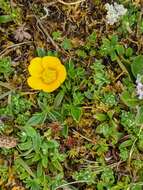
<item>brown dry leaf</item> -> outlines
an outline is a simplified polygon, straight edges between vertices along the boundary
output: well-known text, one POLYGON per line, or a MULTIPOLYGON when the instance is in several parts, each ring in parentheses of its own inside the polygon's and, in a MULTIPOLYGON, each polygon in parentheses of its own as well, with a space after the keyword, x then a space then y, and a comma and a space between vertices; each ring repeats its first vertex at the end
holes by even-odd
POLYGON ((31 35, 27 32, 28 28, 23 27, 26 25, 21 25, 23 26, 18 27, 16 31, 15 32, 15 39, 20 42, 21 42, 25 39, 30 40, 31 39, 31 35))
POLYGON ((0 148, 12 148, 16 146, 17 144, 17 140, 15 138, 6 136, 0 136, 0 148))

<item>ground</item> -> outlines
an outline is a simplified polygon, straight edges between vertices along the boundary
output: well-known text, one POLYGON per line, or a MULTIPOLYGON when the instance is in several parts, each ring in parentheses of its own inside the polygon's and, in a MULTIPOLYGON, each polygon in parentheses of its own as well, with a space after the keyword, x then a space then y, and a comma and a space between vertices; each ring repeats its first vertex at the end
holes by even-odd
POLYGON ((114 1, 106 0, 52 0, 0 0, 0 121, 0 190, 102 190, 141 190, 143 186, 143 65, 143 0, 116 0, 117 3, 123 5, 127 12, 117 20, 114 24, 110 24, 107 19, 108 12, 106 8, 107 3, 114 6, 114 1), (60 87, 51 93, 35 90, 28 86, 27 80, 30 75, 28 69, 31 60, 35 57, 43 57, 45 56, 53 56, 58 57, 66 69, 67 75, 66 79, 60 87))

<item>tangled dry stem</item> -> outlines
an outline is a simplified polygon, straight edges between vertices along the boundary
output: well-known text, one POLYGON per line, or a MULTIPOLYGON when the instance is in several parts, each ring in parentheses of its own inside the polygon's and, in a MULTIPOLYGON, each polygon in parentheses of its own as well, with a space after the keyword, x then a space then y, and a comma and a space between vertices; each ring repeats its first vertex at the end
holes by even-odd
POLYGON ((87 0, 79 0, 75 2, 71 2, 69 3, 62 0, 58 0, 58 2, 64 5, 70 6, 71 5, 75 5, 85 2, 87 0))

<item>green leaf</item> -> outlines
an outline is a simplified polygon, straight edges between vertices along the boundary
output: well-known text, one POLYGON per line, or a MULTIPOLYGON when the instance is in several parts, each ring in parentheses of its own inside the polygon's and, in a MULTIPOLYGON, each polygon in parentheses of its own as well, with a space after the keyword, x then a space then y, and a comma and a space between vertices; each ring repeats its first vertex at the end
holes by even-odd
POLYGON ((79 50, 75 50, 77 51, 75 52, 78 56, 82 58, 86 58, 87 57, 87 53, 83 50, 81 49, 77 49, 79 50))
POLYGON ((110 168, 105 168, 103 174, 102 172, 101 178, 105 184, 113 184, 115 182, 114 173, 112 169, 110 168))
POLYGON ((61 47, 65 49, 65 50, 69 50, 73 48, 72 47, 71 40, 66 38, 65 38, 61 45, 61 47))
POLYGON ((65 92, 63 90, 59 92, 55 98, 54 104, 54 108, 56 108, 60 106, 65 94, 65 92))
POLYGON ((35 137, 37 134, 36 130, 32 127, 28 126, 25 126, 24 129, 27 135, 27 136, 31 137, 35 137))
POLYGON ((131 57, 133 53, 133 49, 129 47, 128 49, 127 47, 125 54, 127 57, 131 57))
POLYGON ((63 170, 63 168, 59 161, 56 159, 51 161, 53 162, 52 163, 56 169, 62 172, 63 170))
POLYGON ((45 168, 47 168, 48 162, 48 158, 46 154, 46 156, 42 155, 42 166, 45 168))
POLYGON ((40 161, 37 165, 37 177, 41 177, 43 173, 42 163, 41 165, 40 161))
POLYGON ((71 114, 73 118, 76 122, 79 122, 80 119, 82 114, 82 108, 80 107, 71 106, 71 114))
POLYGON ((133 141, 129 139, 129 140, 124 141, 121 145, 120 143, 120 148, 123 148, 132 146, 133 142, 133 141))
POLYGON ((89 53, 90 56, 95 56, 97 52, 96 51, 95 49, 91 49, 89 53))
POLYGON ((139 149, 142 153, 143 149, 143 138, 141 136, 137 143, 138 150, 139 149))
POLYGON ((59 31, 54 31, 52 34, 53 40, 58 41, 59 41, 60 37, 61 39, 61 34, 63 34, 59 31))
POLYGON ((118 42, 118 35, 114 35, 110 36, 112 46, 115 46, 118 42))
POLYGON ((70 60, 67 64, 68 70, 67 68, 68 72, 68 76, 72 79, 75 79, 76 74, 76 70, 74 69, 74 65, 73 61, 70 60))
POLYGON ((112 106, 117 105, 117 101, 116 94, 111 92, 107 92, 109 93, 105 93, 103 98, 102 99, 104 103, 110 106, 112 106))
POLYGON ((62 135, 66 138, 68 135, 68 126, 66 125, 64 125, 62 131, 62 135))
POLYGON ((73 103, 75 106, 78 105, 82 104, 84 99, 84 96, 81 92, 77 91, 78 92, 74 92, 73 95, 73 103))
POLYGON ((136 121, 137 125, 142 125, 143 123, 143 106, 142 106, 138 108, 138 111, 136 117, 136 121))
POLYGON ((16 159, 16 163, 17 163, 25 169, 26 172, 27 170, 27 172, 30 176, 35 177, 35 175, 27 164, 28 163, 24 162, 21 158, 17 158, 19 159, 16 159))
POLYGON ((6 23, 12 21, 13 20, 11 16, 9 15, 1 15, 0 18, 0 24, 6 23))
POLYGON ((36 133, 35 137, 32 138, 33 143, 33 147, 35 151, 35 152, 39 153, 40 148, 41 144, 41 138, 39 133, 36 133))
POLYGON ((132 64, 131 65, 131 70, 134 76, 137 77, 138 74, 143 75, 143 55, 139 55, 135 57, 132 64))
POLYGON ((126 91, 122 93, 121 98, 121 99, 127 106, 135 108, 134 107, 139 104, 137 103, 139 102, 137 98, 131 96, 131 94, 127 91, 126 91))
POLYGON ((112 62, 113 60, 114 62, 117 58, 117 55, 115 51, 112 51, 110 54, 112 62))
POLYGON ((101 123, 103 124, 98 125, 96 129, 96 133, 103 134, 107 139, 110 135, 111 137, 112 132, 113 132, 110 126, 106 123, 101 123))
POLYGON ((27 122, 26 125, 33 126, 40 125, 38 124, 43 124, 46 119, 47 115, 47 113, 41 112, 42 113, 37 113, 32 116, 27 122))
POLYGON ((57 51, 53 51, 49 50, 48 52, 47 50, 46 56, 53 56, 58 57, 58 52, 57 51))
POLYGON ((125 53, 125 49, 123 45, 117 44, 116 46, 116 50, 119 55, 123 55, 125 53))
POLYGON ((28 149, 32 148, 32 142, 30 138, 26 141, 27 142, 21 143, 17 146, 21 149, 19 150, 30 150, 28 149))
POLYGON ((36 53, 38 57, 42 57, 46 56, 46 51, 42 48, 37 48, 36 53))
POLYGON ((123 146, 119 147, 120 153, 121 154, 119 154, 122 160, 125 161, 127 160, 129 156, 129 152, 127 148, 125 147, 121 147, 123 146))
POLYGON ((100 48, 100 50, 102 55, 108 55, 110 52, 112 48, 111 47, 110 40, 106 38, 103 38, 102 40, 102 44, 100 48))
POLYGON ((131 190, 142 190, 142 185, 138 184, 134 184, 131 188, 131 190))
POLYGON ((60 147, 58 146, 60 145, 56 142, 58 141, 52 140, 49 141, 45 144, 47 144, 47 148, 51 149, 56 148, 60 147))
POLYGON ((97 36, 95 31, 91 33, 87 39, 87 41, 94 44, 96 41, 97 36))
POLYGON ((9 76, 13 71, 12 65, 12 61, 11 61, 10 57, 3 57, 5 58, 0 58, 0 74, 4 74, 4 76, 9 76))
POLYGON ((62 121, 63 118, 62 117, 61 113, 58 112, 54 110, 53 110, 51 111, 50 111, 47 113, 50 120, 55 121, 62 121))
POLYGON ((108 119, 106 118, 108 118, 106 114, 100 113, 96 113, 95 117, 94 115, 95 119, 97 119, 99 121, 104 121, 108 119))

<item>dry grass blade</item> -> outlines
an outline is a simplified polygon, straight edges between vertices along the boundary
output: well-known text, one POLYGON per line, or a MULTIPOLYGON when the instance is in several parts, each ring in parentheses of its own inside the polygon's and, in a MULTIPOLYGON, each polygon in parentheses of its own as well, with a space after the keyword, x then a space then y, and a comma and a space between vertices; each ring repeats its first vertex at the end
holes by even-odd
POLYGON ((61 188, 65 188, 63 187, 68 186, 74 184, 82 183, 86 183, 87 181, 80 180, 82 181, 77 181, 71 182, 61 185, 60 186, 55 188, 55 190, 57 190, 61 188))
POLYGON ((74 130, 73 129, 74 134, 78 134, 80 136, 84 139, 92 143, 94 143, 94 141, 84 136, 78 132, 74 130))
POLYGON ((15 90, 14 89, 11 85, 12 84, 8 84, 10 83, 0 81, 0 86, 4 87, 11 90, 15 90))
POLYGON ((6 92, 1 95, 0 96, 0 100, 4 98, 12 93, 12 91, 7 91, 9 92, 6 92))
POLYGON ((58 0, 58 2, 64 5, 69 5, 67 6, 71 5, 74 5, 85 2, 87 0, 79 0, 75 2, 69 2, 69 3, 62 0, 58 0))
POLYGON ((44 34, 50 41, 55 48, 56 50, 60 51, 60 49, 56 43, 54 41, 48 32, 44 27, 39 19, 35 16, 37 21, 38 28, 43 31, 41 32, 44 33, 44 34))
POLYGON ((0 58, 1 58, 6 55, 11 51, 14 49, 19 47, 20 46, 27 44, 31 44, 33 42, 29 41, 25 41, 27 42, 23 42, 16 44, 12 44, 14 45, 9 46, 2 51, 0 53, 0 58))

